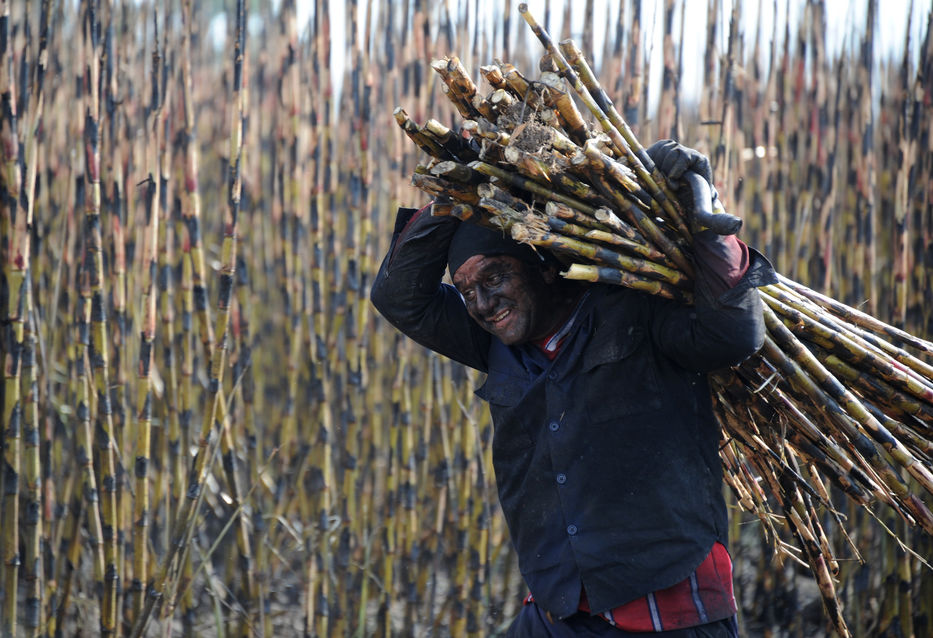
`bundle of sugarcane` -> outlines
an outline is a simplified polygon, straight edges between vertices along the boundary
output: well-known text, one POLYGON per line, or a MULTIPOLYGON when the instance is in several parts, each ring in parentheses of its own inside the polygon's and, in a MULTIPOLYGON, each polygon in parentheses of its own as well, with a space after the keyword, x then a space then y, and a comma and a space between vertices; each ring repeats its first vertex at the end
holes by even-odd
MULTIPOLYGON (((479 69, 492 90, 483 96, 456 56, 431 63, 444 82, 442 88, 464 120, 458 131, 431 119, 419 126, 399 107, 394 116, 404 131, 432 160, 416 169, 411 183, 437 198, 432 211, 503 230, 519 241, 549 250, 565 263, 564 277, 617 284, 691 304, 694 271, 691 258, 693 233, 709 227, 723 234, 737 231, 737 220, 719 210, 684 213, 666 180, 611 103, 578 48, 569 40, 555 45, 522 4, 519 10, 546 49, 537 79, 531 80, 509 63, 499 62, 479 69), (573 93, 593 115, 593 125, 578 110, 573 93)), ((779 283, 760 288, 768 334, 761 352, 742 364, 712 376, 713 401, 726 435, 721 454, 726 479, 744 508, 756 514, 779 553, 806 564, 817 579, 827 614, 841 636, 849 635, 835 591, 836 558, 825 536, 816 505, 822 506, 846 529, 827 491, 829 482, 868 510, 878 502, 891 507, 909 524, 933 534, 933 514, 925 502, 933 492, 933 368, 929 361, 933 345, 781 276, 779 283), (787 526, 798 545, 782 542, 777 528, 787 526)))

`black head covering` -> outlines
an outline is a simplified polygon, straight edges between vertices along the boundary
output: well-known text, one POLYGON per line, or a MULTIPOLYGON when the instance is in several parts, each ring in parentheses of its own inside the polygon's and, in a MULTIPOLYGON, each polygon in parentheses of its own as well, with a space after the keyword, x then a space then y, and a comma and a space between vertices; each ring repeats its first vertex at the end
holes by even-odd
POLYGON ((452 239, 448 251, 448 268, 452 277, 467 259, 475 255, 508 255, 532 265, 541 265, 545 262, 538 253, 528 245, 516 242, 503 232, 485 227, 472 223, 462 222, 459 226, 452 239))

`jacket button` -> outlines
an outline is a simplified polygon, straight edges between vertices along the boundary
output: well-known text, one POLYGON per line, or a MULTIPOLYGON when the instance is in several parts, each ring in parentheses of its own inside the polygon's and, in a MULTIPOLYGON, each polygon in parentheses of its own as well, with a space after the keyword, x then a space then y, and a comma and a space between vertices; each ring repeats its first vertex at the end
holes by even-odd
POLYGON ((556 477, 556 480, 558 484, 565 484, 567 480, 567 478, 566 474, 562 473, 558 473, 556 477))
POLYGON ((567 526, 567 530, 566 530, 568 534, 572 536, 576 534, 578 530, 576 526, 572 524, 567 526))
POLYGON ((549 426, 550 431, 555 432, 559 430, 560 426, 558 422, 554 421, 553 421, 551 422, 550 422, 548 428, 549 426))
POLYGON ((555 380, 557 377, 558 376, 556 371, 551 371, 548 375, 548 379, 553 380, 555 380))

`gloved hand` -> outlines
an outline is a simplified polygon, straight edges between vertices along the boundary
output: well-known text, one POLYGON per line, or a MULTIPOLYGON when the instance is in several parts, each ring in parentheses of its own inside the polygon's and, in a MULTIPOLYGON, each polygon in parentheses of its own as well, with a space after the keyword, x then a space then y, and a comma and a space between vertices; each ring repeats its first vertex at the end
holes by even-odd
POLYGON ((672 140, 659 140, 645 151, 666 178, 688 216, 694 231, 704 228, 710 228, 721 235, 735 234, 741 226, 741 220, 731 215, 713 215, 714 211, 723 212, 717 201, 716 191, 712 186, 712 175, 711 166, 707 157, 698 151, 682 145, 672 140))
POLYGON ((712 175, 711 166, 707 157, 698 151, 682 145, 672 140, 668 139, 658 141, 646 150, 648 155, 666 177, 672 188, 679 192, 680 188, 685 185, 683 178, 686 171, 692 171, 704 177, 707 182, 712 184, 712 175))

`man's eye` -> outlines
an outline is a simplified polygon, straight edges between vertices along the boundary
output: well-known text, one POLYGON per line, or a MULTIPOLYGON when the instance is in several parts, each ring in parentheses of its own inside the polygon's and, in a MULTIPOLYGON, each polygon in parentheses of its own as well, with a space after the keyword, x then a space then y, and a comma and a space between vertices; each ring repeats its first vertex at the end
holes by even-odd
POLYGON ((492 275, 487 278, 487 285, 492 286, 496 286, 502 283, 504 279, 504 275, 500 273, 497 273, 492 275))
POLYGON ((474 290, 470 289, 465 291, 461 291, 461 294, 465 301, 472 301, 475 296, 474 290))

